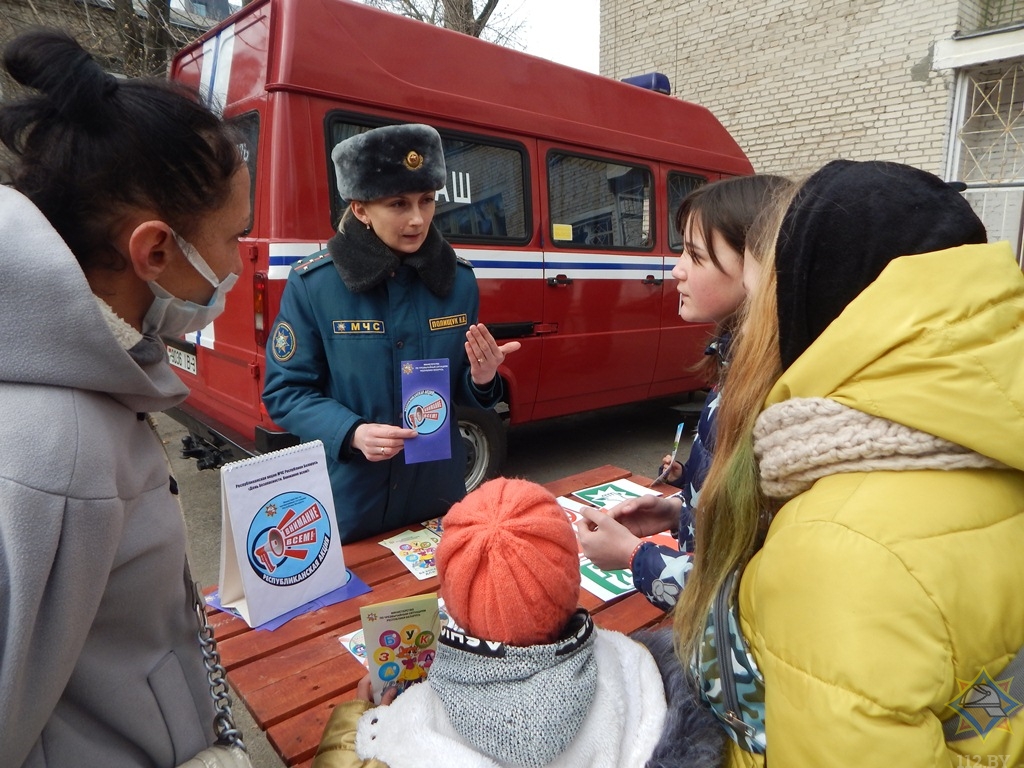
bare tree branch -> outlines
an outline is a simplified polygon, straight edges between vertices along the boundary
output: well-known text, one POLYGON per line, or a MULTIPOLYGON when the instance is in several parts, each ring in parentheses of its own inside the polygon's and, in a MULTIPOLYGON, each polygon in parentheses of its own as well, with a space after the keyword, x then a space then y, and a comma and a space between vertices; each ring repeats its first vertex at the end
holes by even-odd
POLYGON ((479 36, 479 34, 487 25, 494 11, 498 4, 498 0, 488 0, 484 7, 476 17, 476 24, 479 31, 475 36, 479 36))
POLYGON ((363 0, 364 4, 421 21, 444 27, 476 37, 480 37, 512 48, 523 49, 519 39, 524 22, 512 22, 511 17, 495 13, 501 0, 363 0))

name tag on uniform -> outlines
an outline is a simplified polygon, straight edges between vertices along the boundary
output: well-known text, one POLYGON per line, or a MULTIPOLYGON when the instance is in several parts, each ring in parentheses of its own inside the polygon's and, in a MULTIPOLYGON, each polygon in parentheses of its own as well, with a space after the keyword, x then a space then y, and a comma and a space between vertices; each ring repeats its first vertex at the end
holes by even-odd
POLYGON ((385 334, 385 326, 383 320, 335 320, 332 325, 334 334, 385 334))
POLYGON ((437 331, 455 327, 468 325, 468 318, 466 314, 459 314, 450 316, 429 319, 429 327, 431 331, 437 331))

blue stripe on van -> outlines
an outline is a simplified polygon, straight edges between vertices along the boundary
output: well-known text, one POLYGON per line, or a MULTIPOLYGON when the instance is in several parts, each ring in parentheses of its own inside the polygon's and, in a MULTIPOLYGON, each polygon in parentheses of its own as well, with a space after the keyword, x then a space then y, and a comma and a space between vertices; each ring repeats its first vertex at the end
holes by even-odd
MULTIPOLYGON (((661 261, 653 262, 640 261, 630 262, 591 262, 529 261, 497 260, 488 258, 473 261, 474 267, 481 269, 501 269, 534 270, 544 269, 551 270, 642 270, 661 271, 668 268, 661 261)), ((277 255, 269 257, 269 266, 283 266, 288 267, 311 254, 295 255, 277 255)))
POLYGON ((274 266, 290 266, 309 255, 311 254, 305 254, 301 255, 287 255, 269 256, 269 265, 274 266))
POLYGON ((469 259, 475 268, 482 269, 531 269, 538 270, 542 268, 543 263, 535 261, 531 262, 517 261, 491 260, 493 259, 479 260, 469 259))
POLYGON ((632 262, 570 262, 546 261, 542 265, 548 270, 565 270, 582 269, 605 270, 636 270, 649 269, 653 271, 662 271, 663 265, 661 261, 653 262, 644 262, 640 261, 632 262))

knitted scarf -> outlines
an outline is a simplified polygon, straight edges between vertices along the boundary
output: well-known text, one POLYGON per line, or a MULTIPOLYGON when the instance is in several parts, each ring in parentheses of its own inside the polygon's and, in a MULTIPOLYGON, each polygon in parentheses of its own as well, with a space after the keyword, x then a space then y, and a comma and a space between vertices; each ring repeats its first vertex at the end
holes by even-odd
POLYGON ((811 487, 816 480, 833 474, 879 470, 893 471, 926 469, 1007 468, 1002 463, 964 447, 906 426, 862 412, 825 398, 794 398, 766 408, 756 420, 754 431, 754 450, 759 464, 762 489, 769 498, 788 500, 811 487))

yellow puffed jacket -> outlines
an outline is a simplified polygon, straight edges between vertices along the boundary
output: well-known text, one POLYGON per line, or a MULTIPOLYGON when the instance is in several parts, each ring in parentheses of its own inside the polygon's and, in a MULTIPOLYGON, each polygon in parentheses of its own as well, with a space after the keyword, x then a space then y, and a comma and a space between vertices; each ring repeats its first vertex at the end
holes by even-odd
MULTIPOLYGON (((788 369, 768 396, 765 407, 794 398, 823 398, 934 435, 1004 463, 1008 468, 855 472, 825 476, 785 504, 773 521, 764 546, 743 572, 739 597, 741 624, 765 681, 768 757, 773 768, 988 766, 1024 766, 1024 711, 986 734, 946 745, 940 722, 955 714, 947 705, 984 670, 994 679, 1024 643, 1024 354, 1024 278, 1006 243, 968 246, 895 260, 788 369)), ((733 747, 729 762, 736 766, 764 765, 760 759, 733 747)))

